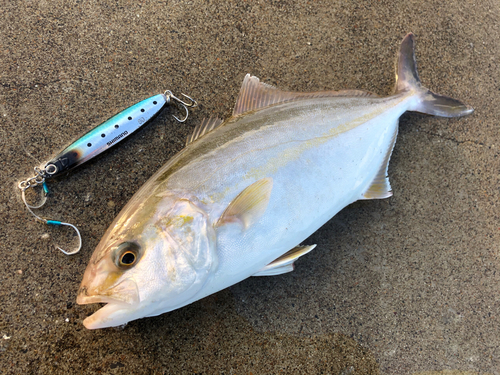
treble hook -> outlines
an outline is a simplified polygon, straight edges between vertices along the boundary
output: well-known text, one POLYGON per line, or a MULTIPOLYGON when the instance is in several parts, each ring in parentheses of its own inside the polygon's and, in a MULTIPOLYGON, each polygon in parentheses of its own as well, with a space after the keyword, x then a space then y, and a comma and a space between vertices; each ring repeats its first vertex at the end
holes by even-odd
POLYGON ((55 220, 47 219, 42 218, 34 213, 32 209, 41 207, 45 204, 46 198, 47 193, 48 195, 48 189, 44 181, 43 183, 44 195, 44 199, 41 205, 36 206, 32 206, 27 203, 25 195, 27 188, 21 189, 22 193, 22 199, 28 210, 35 218, 43 222, 48 225, 59 226, 68 226, 74 229, 78 236, 79 240, 79 244, 76 250, 71 251, 67 251, 58 246, 55 247, 66 255, 73 255, 79 252, 82 246, 82 239, 79 230, 72 224, 59 221, 55 220))
POLYGON ((197 106, 197 101, 190 97, 185 94, 181 93, 181 95, 190 100, 190 104, 183 101, 175 96, 173 94, 170 90, 166 90, 164 94, 167 97, 168 101, 171 97, 173 99, 184 108, 186 114, 185 118, 181 120, 174 115, 172 115, 178 122, 182 123, 186 121, 189 115, 188 107, 193 108, 197 106))

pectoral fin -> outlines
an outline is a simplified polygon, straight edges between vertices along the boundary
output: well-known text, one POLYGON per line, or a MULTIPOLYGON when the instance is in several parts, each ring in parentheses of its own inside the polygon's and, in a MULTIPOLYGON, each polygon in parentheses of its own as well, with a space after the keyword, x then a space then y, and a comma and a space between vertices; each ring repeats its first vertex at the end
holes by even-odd
POLYGON ((294 261, 313 250, 317 245, 311 245, 309 246, 298 246, 292 249, 263 268, 253 275, 251 276, 272 276, 290 272, 294 270, 294 261))
POLYGON ((216 228, 228 223, 240 223, 245 231, 247 229, 253 224, 264 214, 269 203, 273 182, 272 178, 263 178, 244 189, 229 205, 219 219, 216 225, 216 228))

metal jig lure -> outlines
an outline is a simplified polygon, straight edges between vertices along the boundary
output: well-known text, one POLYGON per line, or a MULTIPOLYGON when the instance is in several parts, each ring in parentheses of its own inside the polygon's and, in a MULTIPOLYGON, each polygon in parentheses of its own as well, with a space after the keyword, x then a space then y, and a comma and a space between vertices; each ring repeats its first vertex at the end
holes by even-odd
POLYGON ((189 115, 188 108, 197 107, 197 102, 185 94, 181 94, 191 102, 186 102, 174 96, 168 89, 164 94, 159 94, 146 99, 122 111, 85 134, 48 161, 43 168, 34 167, 35 175, 28 179, 20 182, 18 186, 22 194, 22 200, 31 214, 48 225, 69 226, 75 230, 79 239, 78 249, 71 251, 66 251, 59 247, 56 247, 67 255, 76 254, 81 249, 82 243, 80 232, 74 225, 55 220, 45 219, 38 216, 31 210, 41 208, 46 202, 48 191, 46 179, 58 176, 82 164, 112 147, 155 118, 165 106, 173 101, 185 109, 186 114, 183 119, 173 116, 177 121, 182 123, 186 121, 189 115), (43 190, 43 197, 41 203, 36 206, 31 205, 27 203, 25 195, 26 190, 42 184, 43 190))

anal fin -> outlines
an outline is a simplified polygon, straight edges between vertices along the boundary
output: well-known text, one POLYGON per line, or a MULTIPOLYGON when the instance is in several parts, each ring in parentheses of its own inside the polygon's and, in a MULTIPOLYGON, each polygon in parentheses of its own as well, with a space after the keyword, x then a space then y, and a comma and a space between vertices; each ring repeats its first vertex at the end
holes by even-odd
POLYGON ((363 195, 360 199, 364 200, 367 199, 382 199, 390 197, 393 195, 391 186, 389 181, 388 174, 388 168, 390 159, 396 140, 398 132, 398 124, 396 123, 395 131, 391 141, 390 146, 382 163, 379 170, 367 191, 363 195))
POLYGON ((298 246, 292 249, 269 264, 260 270, 252 276, 273 276, 282 274, 290 272, 294 270, 294 261, 313 250, 317 245, 311 245, 309 246, 298 246))

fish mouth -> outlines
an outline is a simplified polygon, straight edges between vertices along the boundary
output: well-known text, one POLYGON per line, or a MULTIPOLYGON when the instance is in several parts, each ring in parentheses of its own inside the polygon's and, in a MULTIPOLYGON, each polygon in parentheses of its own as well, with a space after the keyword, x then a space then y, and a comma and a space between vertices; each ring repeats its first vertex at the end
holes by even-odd
MULTIPOLYGON (((106 305, 102 307, 91 315, 84 319, 83 324, 87 329, 96 329, 103 328, 120 325, 120 323, 116 324, 110 318, 110 316, 121 310, 127 310, 128 305, 120 302, 111 302, 107 299, 106 301, 102 300, 106 305)), ((98 303, 97 299, 94 299, 93 302, 86 302, 86 301, 82 303, 81 299, 77 299, 77 304, 98 303)))
POLYGON ((122 325, 128 322, 127 316, 134 311, 139 304, 139 296, 136 284, 132 280, 127 280, 100 294, 94 291, 89 293, 88 289, 83 286, 80 289, 76 300, 77 304, 82 305, 98 303, 103 303, 107 304, 82 321, 84 325, 87 329, 95 329, 122 325))

